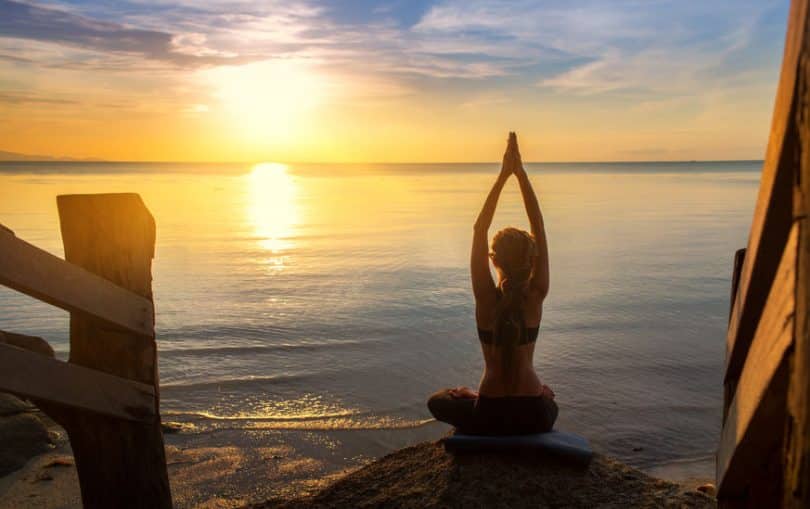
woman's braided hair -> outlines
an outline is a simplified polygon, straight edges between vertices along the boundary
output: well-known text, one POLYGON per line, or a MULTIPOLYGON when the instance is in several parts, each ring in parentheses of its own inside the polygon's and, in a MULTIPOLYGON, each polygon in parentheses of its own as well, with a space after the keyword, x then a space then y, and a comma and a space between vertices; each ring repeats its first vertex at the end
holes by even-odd
POLYGON ((507 227, 494 235, 491 245, 491 257, 503 275, 499 285, 499 297, 496 305, 493 335, 494 343, 502 348, 503 367, 506 374, 510 374, 516 345, 526 342, 527 331, 523 311, 523 303, 529 287, 536 254, 536 246, 533 236, 527 232, 513 227, 507 227))

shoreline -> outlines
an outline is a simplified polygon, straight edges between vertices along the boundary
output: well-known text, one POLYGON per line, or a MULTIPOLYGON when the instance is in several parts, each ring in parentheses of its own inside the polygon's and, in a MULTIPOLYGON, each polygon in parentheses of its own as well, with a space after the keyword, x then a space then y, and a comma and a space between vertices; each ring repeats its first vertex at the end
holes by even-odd
MULTIPOLYGON (((346 447, 339 444, 350 438, 356 441, 356 430, 313 431, 309 430, 224 430, 204 433, 188 433, 170 423, 164 423, 167 463, 175 507, 179 509, 202 507, 209 508, 274 507, 266 504, 288 504, 282 507, 306 507, 333 496, 348 483, 367 484, 365 491, 374 487, 373 477, 390 475, 391 461, 417 473, 427 465, 439 465, 434 472, 421 471, 420 475, 441 478, 447 468, 455 468, 438 441, 415 442, 400 436, 400 444, 392 449, 384 445, 391 430, 379 430, 377 436, 366 436, 368 454, 345 458, 346 447)), ((69 443, 64 431, 51 421, 46 421, 55 445, 52 450, 33 457, 20 469, 0 478, 0 509, 23 507, 46 509, 81 507, 79 487, 69 443)), ((690 462, 672 462, 642 471, 598 453, 593 464, 598 476, 613 479, 627 475, 650 496, 663 490, 670 496, 693 492, 698 486, 714 480, 706 477, 692 475, 678 481, 658 479, 652 473, 678 472, 677 465, 690 462)), ((379 496, 398 497, 396 490, 379 496)), ((540 467, 549 463, 544 459, 533 463, 540 467)), ((611 488, 620 492, 625 489, 620 483, 611 488)), ((332 500, 339 507, 345 500, 332 500)), ((453 486, 449 483, 444 489, 453 491, 453 486)), ((706 504, 695 507, 714 507, 706 504)))

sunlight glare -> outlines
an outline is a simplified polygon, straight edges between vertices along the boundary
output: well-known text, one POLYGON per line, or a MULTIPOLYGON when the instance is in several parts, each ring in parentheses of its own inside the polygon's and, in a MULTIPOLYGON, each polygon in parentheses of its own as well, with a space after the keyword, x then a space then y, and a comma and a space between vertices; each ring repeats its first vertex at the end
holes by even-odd
POLYGON ((235 129, 243 136, 265 140, 271 137, 276 140, 290 136, 293 130, 304 122, 305 118, 322 100, 325 92, 325 78, 314 71, 310 64, 295 60, 286 60, 282 59, 229 67, 221 67, 205 71, 208 79, 213 86, 216 95, 220 100, 225 111, 231 115, 235 129))
POLYGON ((248 176, 248 183, 250 196, 249 207, 249 216, 254 228, 260 246, 274 255, 269 261, 275 265, 283 266, 284 260, 280 255, 294 246, 293 237, 298 220, 297 200, 298 188, 296 181, 288 172, 288 166, 277 163, 263 163, 255 166, 248 176))

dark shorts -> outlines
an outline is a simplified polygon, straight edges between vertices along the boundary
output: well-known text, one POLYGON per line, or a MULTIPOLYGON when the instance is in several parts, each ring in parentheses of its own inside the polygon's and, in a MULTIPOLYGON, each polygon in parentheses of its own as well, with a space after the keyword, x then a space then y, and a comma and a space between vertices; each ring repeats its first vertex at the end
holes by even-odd
POLYGON ((520 396, 490 397, 480 396, 476 399, 468 398, 454 398, 450 393, 450 389, 445 389, 431 396, 428 402, 428 407, 432 415, 438 420, 453 425, 459 431, 466 434, 485 435, 505 435, 537 433, 551 431, 558 414, 558 408, 554 400, 541 396, 520 396))

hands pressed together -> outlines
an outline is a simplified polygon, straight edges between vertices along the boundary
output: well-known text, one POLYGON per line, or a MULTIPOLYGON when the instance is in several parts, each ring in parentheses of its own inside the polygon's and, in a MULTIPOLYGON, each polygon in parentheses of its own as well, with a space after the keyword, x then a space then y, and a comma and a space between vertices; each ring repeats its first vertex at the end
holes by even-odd
POLYGON ((526 173, 522 163, 522 160, 518 145, 516 135, 514 132, 510 132, 507 147, 503 159, 501 173, 501 177, 505 179, 510 175, 514 174, 517 176, 522 173, 526 173))

